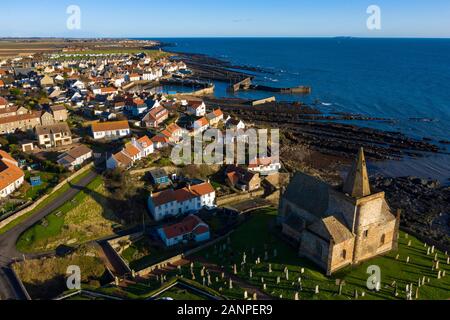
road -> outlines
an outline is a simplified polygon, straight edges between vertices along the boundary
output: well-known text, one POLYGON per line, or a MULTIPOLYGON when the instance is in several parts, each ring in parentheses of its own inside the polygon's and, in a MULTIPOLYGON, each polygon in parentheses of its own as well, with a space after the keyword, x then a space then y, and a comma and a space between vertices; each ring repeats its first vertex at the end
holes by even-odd
MULTIPOLYGON (((0 299, 23 299, 24 296, 18 285, 11 275, 11 271, 9 266, 14 260, 23 258, 23 254, 18 251, 16 247, 16 243, 21 234, 45 217, 60 207, 65 203, 70 200, 83 188, 96 178, 97 172, 91 171, 77 183, 61 196, 38 211, 21 223, 17 225, 5 233, 0 235, 0 299)), ((33 256, 25 256, 29 258, 33 256)))

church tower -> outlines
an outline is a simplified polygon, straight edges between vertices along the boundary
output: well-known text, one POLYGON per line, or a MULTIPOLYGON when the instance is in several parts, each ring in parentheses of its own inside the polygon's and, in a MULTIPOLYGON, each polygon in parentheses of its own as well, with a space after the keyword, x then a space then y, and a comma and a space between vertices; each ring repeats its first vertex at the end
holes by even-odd
POLYGON ((343 191, 347 194, 354 198, 362 198, 370 195, 371 193, 368 174, 367 169, 365 157, 363 148, 360 148, 358 156, 351 169, 348 175, 344 185, 343 191))

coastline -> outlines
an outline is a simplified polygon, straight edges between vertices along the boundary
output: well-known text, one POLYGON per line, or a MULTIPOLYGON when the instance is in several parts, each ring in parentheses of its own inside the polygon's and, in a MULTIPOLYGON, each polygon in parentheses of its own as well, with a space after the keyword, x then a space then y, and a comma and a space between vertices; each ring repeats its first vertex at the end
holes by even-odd
MULTIPOLYGON (((431 139, 427 137, 416 138, 412 135, 398 131, 392 132, 388 130, 378 129, 374 128, 373 124, 377 127, 379 122, 394 123, 399 120, 391 118, 383 118, 354 113, 349 113, 337 110, 328 112, 326 104, 319 101, 315 101, 312 103, 304 103, 309 107, 316 109, 322 115, 316 119, 309 119, 316 121, 325 121, 343 125, 349 125, 358 130, 369 130, 375 133, 382 132, 404 137, 417 143, 432 145, 436 146, 439 152, 428 152, 426 151, 419 155, 405 149, 404 154, 385 157, 376 156, 372 158, 369 154, 369 159, 377 161, 372 167, 377 174, 387 175, 392 177, 409 176, 417 176, 437 180, 444 185, 450 185, 450 169, 443 165, 447 159, 450 163, 450 154, 448 150, 448 145, 445 140, 431 139), (371 125, 367 124, 371 121, 371 125)), ((238 72, 238 76, 232 76, 227 79, 208 79, 228 85, 235 79, 240 79, 239 76, 244 77, 251 75, 257 79, 262 74, 271 72, 264 68, 245 65, 241 66, 224 59, 217 58, 203 53, 184 52, 180 50, 174 50, 170 48, 176 47, 176 43, 170 43, 170 46, 163 42, 160 46, 166 51, 170 52, 181 58, 195 58, 194 66, 207 69, 204 71, 209 71, 211 66, 215 68, 234 72, 238 72), (248 73, 250 70, 257 73, 248 73)), ((221 97, 216 94, 212 99, 227 101, 234 100, 230 97, 221 97)), ((293 96, 291 102, 297 102, 307 100, 297 96, 293 96)), ((266 92, 268 97, 274 93, 266 92)), ((251 92, 247 95, 251 96, 253 92, 251 92)), ((239 99, 236 94, 235 99, 239 99)), ((221 104, 217 102, 217 107, 221 104)), ((347 156, 351 157, 351 153, 347 156)))

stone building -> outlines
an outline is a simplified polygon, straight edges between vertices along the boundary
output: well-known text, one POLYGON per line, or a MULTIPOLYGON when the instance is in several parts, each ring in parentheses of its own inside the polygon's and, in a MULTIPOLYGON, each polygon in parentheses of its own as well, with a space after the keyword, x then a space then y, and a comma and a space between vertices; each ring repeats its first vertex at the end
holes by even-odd
POLYGON ((334 272, 348 265, 356 264, 360 262, 388 252, 396 248, 399 223, 399 216, 395 217, 392 213, 386 201, 384 192, 377 192, 371 189, 368 176, 364 152, 361 148, 357 159, 352 167, 342 188, 335 188, 313 177, 300 173, 296 174, 281 197, 279 221, 282 227, 283 234, 298 243, 299 253, 301 257, 306 257, 315 263, 330 275, 334 272))
POLYGON ((42 147, 48 148, 64 146, 72 144, 72 135, 69 127, 67 123, 63 122, 64 123, 59 123, 48 125, 42 126, 38 126, 35 128, 36 136, 38 140, 39 145, 42 147))

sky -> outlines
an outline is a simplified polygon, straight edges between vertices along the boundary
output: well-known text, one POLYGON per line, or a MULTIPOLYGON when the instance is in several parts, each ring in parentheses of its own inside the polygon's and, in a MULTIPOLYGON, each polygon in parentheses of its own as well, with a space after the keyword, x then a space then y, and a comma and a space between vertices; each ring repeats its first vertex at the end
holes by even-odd
POLYGON ((443 37, 450 38, 450 0, 274 0, 225 0, 221 1, 207 0, 119 0, 97 1, 77 0, 40 0, 2 1, 0 7, 2 14, 0 21, 0 37, 236 37, 273 37, 315 37, 344 36, 367 37, 443 37), (371 4, 380 7, 380 29, 369 30, 366 23, 370 15, 366 10, 371 4), (80 25, 72 23, 71 28, 67 28, 67 20, 74 17, 67 13, 67 9, 71 4, 80 8, 80 25))

